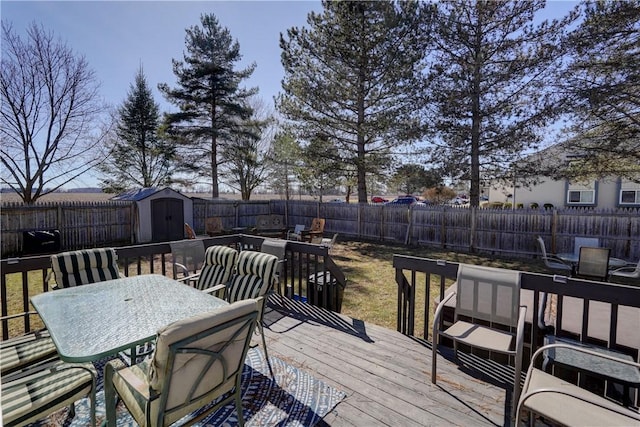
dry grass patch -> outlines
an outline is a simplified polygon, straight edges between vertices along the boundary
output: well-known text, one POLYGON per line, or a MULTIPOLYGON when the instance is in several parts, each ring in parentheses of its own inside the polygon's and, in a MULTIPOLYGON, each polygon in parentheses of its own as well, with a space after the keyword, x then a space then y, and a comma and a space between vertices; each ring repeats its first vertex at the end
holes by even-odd
MULTIPOLYGON (((334 245, 332 256, 348 279, 342 307, 342 314, 391 329, 397 329, 397 288, 393 263, 393 255, 397 254, 466 263, 537 272, 545 272, 544 265, 536 260, 510 259, 453 252, 440 251, 424 247, 408 247, 401 245, 354 241, 345 241, 334 245)), ((420 285, 416 293, 416 310, 425 305, 426 275, 418 274, 415 278, 420 285)), ((435 299, 439 297, 439 282, 433 277, 430 289, 430 309, 432 312, 435 299)), ((424 327, 423 316, 418 313, 415 328, 416 334, 420 336, 424 327)))

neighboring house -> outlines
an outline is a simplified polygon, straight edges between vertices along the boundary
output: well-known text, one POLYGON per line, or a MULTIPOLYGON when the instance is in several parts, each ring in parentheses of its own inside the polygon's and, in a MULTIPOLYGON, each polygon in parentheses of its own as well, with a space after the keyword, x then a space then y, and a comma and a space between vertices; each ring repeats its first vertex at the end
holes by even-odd
MULTIPOLYGON (((514 178, 511 182, 493 183, 489 189, 489 202, 496 202, 511 203, 515 207, 521 204, 526 208, 536 203, 540 208, 549 203, 555 207, 595 207, 599 208, 640 207, 640 183, 616 176, 594 179, 586 179, 573 181, 542 176, 538 176, 536 185, 527 185, 523 177, 518 178, 517 166, 514 173, 514 178)), ((538 166, 540 170, 544 170, 545 163, 550 162, 557 164, 568 163, 572 157, 566 152, 564 144, 558 144, 531 156, 526 160, 532 164, 538 166)))

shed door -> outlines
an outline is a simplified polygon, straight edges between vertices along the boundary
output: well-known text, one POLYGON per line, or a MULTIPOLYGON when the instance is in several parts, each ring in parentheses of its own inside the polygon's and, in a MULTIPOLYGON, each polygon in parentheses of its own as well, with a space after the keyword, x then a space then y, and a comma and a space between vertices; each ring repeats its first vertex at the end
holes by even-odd
POLYGON ((183 200, 174 198, 158 198, 151 201, 152 237, 153 241, 163 241, 180 240, 184 238, 184 219, 183 200))

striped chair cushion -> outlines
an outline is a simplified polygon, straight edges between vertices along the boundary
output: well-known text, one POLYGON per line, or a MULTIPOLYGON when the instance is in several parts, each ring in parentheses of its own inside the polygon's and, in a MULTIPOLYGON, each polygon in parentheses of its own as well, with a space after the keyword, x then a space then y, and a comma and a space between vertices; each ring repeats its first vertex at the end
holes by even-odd
POLYGON ((29 365, 53 358, 57 356, 57 350, 50 337, 48 331, 41 331, 28 334, 0 342, 0 374, 4 376, 21 369, 29 365))
POLYGON ((278 259, 276 256, 260 252, 250 251, 242 251, 239 255, 236 267, 236 273, 232 278, 227 290, 227 301, 234 302, 242 299, 251 298, 255 298, 266 294, 273 282, 275 275, 278 259))
POLYGON ((196 287, 201 290, 209 288, 219 284, 225 284, 229 281, 238 257, 238 253, 235 249, 225 246, 212 246, 207 248, 205 255, 205 261, 199 276, 196 287))
POLYGON ((110 248, 93 249, 65 252, 51 256, 52 269, 58 286, 64 288, 97 282, 115 279, 121 277, 117 265, 117 256, 114 249, 110 248))
POLYGON ((70 404, 83 397, 91 394, 91 398, 94 399, 94 380, 97 374, 92 364, 74 365, 59 362, 44 369, 34 370, 28 375, 3 383, 1 399, 2 413, 2 419, 4 427, 24 425, 42 418, 70 404))

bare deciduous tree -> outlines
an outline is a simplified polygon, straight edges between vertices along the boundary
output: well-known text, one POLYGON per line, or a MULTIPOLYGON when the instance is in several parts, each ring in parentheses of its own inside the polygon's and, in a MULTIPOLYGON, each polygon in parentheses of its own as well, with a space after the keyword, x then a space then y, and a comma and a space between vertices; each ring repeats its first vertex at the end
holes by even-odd
POLYGON ((102 109, 98 102, 97 83, 94 74, 83 57, 77 55, 64 43, 54 38, 53 34, 34 23, 28 28, 24 39, 17 35, 9 24, 2 22, 2 62, 0 74, 0 88, 2 99, 0 121, 0 161, 2 166, 0 181, 18 193, 25 203, 31 204, 44 195, 56 190, 86 172, 105 158, 101 153, 101 143, 105 133, 104 125, 98 119, 102 109))

